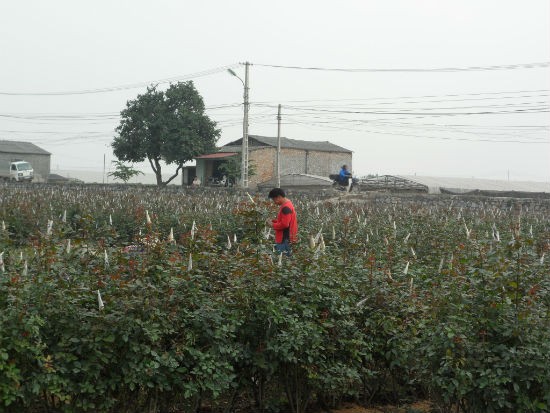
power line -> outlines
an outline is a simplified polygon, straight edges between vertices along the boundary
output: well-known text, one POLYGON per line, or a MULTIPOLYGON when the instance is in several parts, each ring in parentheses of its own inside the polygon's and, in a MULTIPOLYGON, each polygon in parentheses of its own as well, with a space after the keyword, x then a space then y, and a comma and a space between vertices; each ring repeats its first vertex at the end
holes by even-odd
MULTIPOLYGON (((387 97, 357 98, 324 99, 307 99, 283 101, 283 103, 297 103, 320 102, 358 101, 385 100, 390 100, 394 101, 404 99, 444 98, 449 97, 477 96, 490 95, 487 97, 459 99, 445 99, 438 101, 422 101, 425 102, 441 102, 452 101, 475 100, 498 99, 509 99, 522 97, 547 96, 550 89, 538 89, 536 90, 506 91, 490 92, 484 92, 460 94, 425 95, 421 96, 409 96, 387 97), (539 94, 541 95, 519 96, 506 96, 500 97, 495 95, 525 94, 523 93, 532 94, 539 94)), ((277 103, 281 101, 257 101, 252 103, 262 104, 277 103)), ((415 102, 401 102, 404 103, 417 103, 415 102)), ((382 105, 387 103, 378 103, 382 105)))
MULTIPOLYGON (((5 118, 9 118, 37 120, 80 120, 99 119, 103 118, 112 119, 116 119, 120 117, 120 112, 95 112, 81 113, 69 112, 47 113, 32 112, 26 113, 22 112, 20 113, 0 113, 0 117, 5 118)), ((206 111, 212 111, 242 106, 242 103, 230 103, 228 104, 224 104, 204 107, 206 111)))
POLYGON ((0 118, 8 118, 28 120, 38 120, 61 121, 69 121, 88 120, 111 119, 118 119, 120 115, 112 115, 108 114, 102 115, 55 115, 31 114, 0 114, 0 118))
MULTIPOLYGON (((550 140, 542 138, 531 138, 531 140, 511 139, 493 139, 477 137, 479 138, 469 138, 438 136, 420 135, 408 133, 383 131, 368 129, 362 129, 340 126, 333 126, 310 122, 306 122, 294 120, 289 120, 287 117, 287 121, 283 124, 292 125, 300 125, 317 128, 328 129, 344 130, 363 133, 379 134, 397 136, 414 137, 412 138, 449 141, 485 142, 490 143, 509 143, 532 144, 550 144, 550 140)), ((261 122, 261 124, 268 125, 275 125, 276 122, 271 121, 269 122, 261 122)))
MULTIPOLYGON (((362 98, 336 99, 306 99, 283 101, 288 103, 331 102, 338 102, 392 100, 392 102, 378 102, 374 104, 375 106, 382 105, 390 105, 401 99, 413 99, 432 98, 453 97, 494 95, 474 98, 427 100, 420 100, 396 102, 400 104, 435 103, 487 100, 528 98, 539 97, 549 97, 547 93, 541 93, 550 91, 547 89, 534 90, 492 92, 461 94, 432 95, 418 96, 388 97, 362 98), (515 93, 540 93, 537 94, 515 96, 493 96, 505 94, 507 95, 515 93)), ((89 112, 87 113, 61 112, 59 113, 0 113, 0 117, 4 117, 26 119, 54 120, 61 119, 81 119, 86 120, 89 118, 115 118, 119 116, 121 112, 89 112)), ((534 104, 544 104, 548 101, 537 101, 535 102, 525 102, 479 106, 468 106, 444 108, 438 107, 442 109, 508 106, 534 104)), ((234 102, 207 106, 204 110, 211 111, 236 108, 242 106, 242 102, 234 102)), ((272 107, 276 107, 273 101, 257 101, 251 103, 259 106, 272 107)), ((309 105, 306 107, 319 108, 335 107, 336 105, 326 104, 328 105, 309 105)), ((354 107, 362 105, 362 103, 348 103, 348 107, 354 107)), ((424 110, 433 110, 431 107, 424 110)))
POLYGON ((228 65, 186 75, 179 76, 143 82, 101 88, 80 90, 68 91, 31 92, 12 92, 0 91, 0 95, 11 96, 64 96, 88 94, 98 93, 102 93, 132 89, 148 86, 152 84, 164 84, 172 82, 183 81, 206 76, 226 71, 228 69, 239 66, 235 64, 232 65, 228 65))
POLYGON ((253 66, 267 67, 281 69, 308 70, 321 71, 346 72, 351 73, 371 73, 375 72, 390 73, 401 73, 406 72, 410 73, 443 72, 458 72, 481 71, 510 70, 522 69, 545 68, 550 66, 550 62, 537 62, 533 63, 528 63, 501 65, 481 66, 457 67, 435 68, 395 68, 391 69, 379 68, 339 68, 317 67, 294 66, 267 64, 262 64, 254 63, 253 66))
MULTIPOLYGON (((413 107, 409 108, 403 107, 390 107, 389 110, 402 112, 419 111, 450 110, 474 109, 476 108, 481 109, 512 108, 516 107, 519 109, 528 108, 532 109, 545 108, 550 108, 550 102, 544 101, 533 101, 531 102, 503 103, 493 103, 489 105, 454 106, 413 107)), ((353 110, 371 111, 384 110, 387 108, 374 106, 352 105, 343 107, 339 105, 319 105, 297 106, 289 106, 285 106, 291 108, 318 109, 324 109, 329 110, 341 108, 353 110)))
MULTIPOLYGON (((285 117, 285 124, 290 125, 300 125, 313 127, 317 128, 337 130, 341 131, 344 130, 367 133, 392 135, 397 136, 406 136, 420 139, 421 138, 434 140, 455 141, 481 142, 500 143, 550 144, 548 137, 524 137, 528 139, 522 139, 516 135, 508 134, 493 134, 484 132, 479 133, 463 131, 455 129, 446 131, 447 132, 464 134, 478 136, 475 138, 470 138, 442 136, 419 135, 410 133, 392 132, 381 130, 366 129, 337 125, 341 122, 312 121, 308 122, 300 120, 296 120, 292 115, 285 117), (516 138, 514 139, 505 139, 489 138, 492 136, 497 136, 516 138)), ((276 125, 275 121, 260 121, 255 124, 270 125, 276 125)), ((437 132, 437 129, 429 128, 420 128, 419 131, 437 132)), ((233 125, 238 125, 238 120, 233 125)), ((392 127, 390 123, 386 126, 392 127)), ((375 123, 373 126, 377 126, 375 123)), ((348 121, 353 122, 353 120, 348 121)))
MULTIPOLYGON (((347 110, 325 109, 310 107, 285 106, 286 109, 290 109, 307 112, 337 113, 352 114, 365 114, 388 115, 430 116, 455 116, 478 115, 510 114, 529 113, 546 113, 550 111, 546 106, 523 109, 496 111, 463 112, 419 112, 397 111, 387 111, 373 110, 359 111, 347 110)), ((260 105, 258 106, 275 107, 272 105, 260 105)))
POLYGON ((496 143, 511 143, 534 144, 550 144, 550 141, 533 141, 511 140, 483 139, 475 139, 437 136, 439 137, 423 135, 389 132, 345 127, 333 127, 326 125, 320 125, 313 123, 295 121, 294 124, 300 124, 308 126, 312 126, 322 128, 339 129, 377 134, 381 134, 397 136, 403 136, 424 139, 438 140, 457 141, 483 142, 496 143))
POLYGON ((73 136, 67 136, 49 139, 33 138, 33 142, 37 142, 41 144, 46 145, 63 144, 68 146, 72 144, 78 144, 90 142, 98 142, 110 140, 114 137, 111 135, 102 135, 86 136, 78 134, 73 136))
POLYGON ((84 134, 102 134, 109 133, 112 131, 81 131, 77 132, 71 131, 57 131, 45 130, 47 131, 39 130, 0 130, 0 133, 4 133, 25 134, 54 134, 58 135, 79 133, 84 134))
MULTIPOLYGON (((344 124, 350 124, 363 125, 367 124, 371 126, 375 126, 390 127, 400 129, 406 128, 416 130, 438 131, 451 132, 473 135, 477 136, 481 135, 486 136, 501 136, 517 138, 520 133, 500 132, 495 133, 484 131, 476 131, 459 129, 453 126, 436 124, 423 124, 407 123, 380 121, 376 121, 344 118, 328 116, 315 116, 307 115, 308 120, 313 119, 314 124, 329 124, 333 125, 344 124)), ((285 118, 294 122, 295 118, 293 115, 290 115, 285 118)), ((528 133, 540 133, 540 130, 527 130, 528 133)), ((530 139, 540 139, 535 137, 529 136, 530 139)), ((526 132, 524 129, 521 133, 525 136, 526 132)), ((543 140, 547 138, 539 138, 543 140)), ((301 119, 297 121, 304 121, 301 119)))
MULTIPOLYGON (((376 106, 393 105, 397 104, 401 105, 416 104, 439 103, 450 103, 457 102, 480 101, 508 99, 533 98, 539 97, 542 98, 548 98, 549 94, 542 94, 540 95, 506 96, 502 97, 471 98, 463 99, 422 100, 408 101, 400 101, 396 99, 389 102, 374 102, 369 104, 376 106)), ((308 104, 307 107, 335 107, 344 103, 348 106, 358 107, 366 105, 371 101, 367 100, 361 101, 355 100, 353 101, 327 101, 293 102, 296 103, 315 103, 313 104, 308 104), (326 102, 328 103, 321 104, 321 102, 326 102)), ((545 100, 521 102, 513 102, 507 101, 490 103, 490 106, 501 105, 511 106, 516 105, 522 105, 534 103, 546 104, 550 104, 550 100, 546 99, 545 100)), ((277 102, 251 102, 254 104, 259 104, 259 105, 268 103, 272 105, 277 102)), ((287 102, 285 103, 289 104, 292 102, 287 102)))

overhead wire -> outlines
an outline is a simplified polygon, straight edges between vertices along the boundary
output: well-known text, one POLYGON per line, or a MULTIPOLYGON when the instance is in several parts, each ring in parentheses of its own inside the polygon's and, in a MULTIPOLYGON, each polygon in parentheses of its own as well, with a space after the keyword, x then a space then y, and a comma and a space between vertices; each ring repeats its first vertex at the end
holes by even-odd
MULTIPOLYGON (((486 100, 493 99, 516 98, 516 96, 495 96, 498 95, 503 95, 522 94, 526 93, 541 94, 532 96, 548 96, 549 89, 536 89, 534 90, 506 91, 490 92, 483 92, 459 94, 424 95, 418 96, 377 97, 365 98, 348 98, 326 99, 304 99, 280 101, 257 101, 252 103, 297 103, 320 102, 354 101, 391 100, 393 101, 405 99, 443 98, 448 97, 480 96, 484 97, 476 98, 452 99, 444 99, 432 102, 439 102, 469 100, 486 100)), ((520 97, 531 97, 530 95, 520 97)))
MULTIPOLYGON (((445 106, 423 107, 413 107, 409 108, 403 107, 391 107, 391 111, 400 111, 404 112, 411 111, 422 111, 445 110, 480 109, 493 108, 504 108, 519 107, 517 108, 527 107, 530 105, 536 108, 543 107, 550 108, 550 102, 544 101, 534 101, 532 102, 523 102, 498 104, 482 105, 460 106, 445 106)), ((324 109, 328 110, 342 108, 342 105, 320 105, 298 106, 286 105, 285 107, 289 108, 319 109, 324 109)), ((386 109, 374 106, 349 106, 343 106, 343 108, 350 109, 368 111, 375 111, 384 110, 386 109)), ((277 107, 274 105, 269 105, 269 107, 277 107)), ((268 106, 266 105, 258 105, 261 106, 268 106)))
MULTIPOLYGON (((394 111, 368 110, 361 111, 353 110, 344 110, 326 109, 310 107, 290 106, 287 105, 286 108, 290 108, 296 110, 300 110, 308 112, 336 113, 359 114, 393 115, 403 115, 436 116, 455 116, 484 115, 501 114, 524 113, 545 113, 550 111, 547 107, 539 107, 524 109, 520 109, 505 111, 490 111, 468 112, 420 112, 394 111)), ((272 105, 261 105, 259 106, 276 107, 272 105)))
POLYGON ((0 91, 0 95, 9 96, 66 96, 88 94, 102 93, 118 91, 139 88, 155 84, 155 85, 188 80, 203 77, 222 72, 237 67, 239 64, 232 64, 185 75, 134 83, 100 88, 66 91, 27 92, 20 92, 0 91))
MULTIPOLYGON (((396 107, 414 104, 443 103, 465 102, 471 99, 465 99, 463 100, 429 101, 409 101, 401 102, 397 101, 391 102, 381 102, 371 103, 367 102, 347 103, 317 103, 304 105, 294 104, 288 104, 280 103, 284 106, 301 107, 330 108, 344 106, 350 108, 377 108, 392 107, 395 111, 396 107)), ((427 111, 433 107, 441 109, 453 109, 472 108, 520 106, 532 104, 545 104, 550 105, 550 99, 546 99, 544 100, 535 100, 519 102, 512 102, 508 101, 500 102, 493 102, 487 105, 479 104, 472 104, 469 106, 452 106, 448 107, 436 106, 428 107, 427 111)), ((251 104, 266 105, 265 103, 252 102, 251 104)), ((273 106, 279 105, 274 103, 269 103, 273 106)))
MULTIPOLYGON (((550 125, 492 125, 458 124, 419 124, 410 122, 419 118, 470 115, 496 115, 516 113, 548 113, 547 101, 527 101, 502 103, 496 102, 488 105, 416 107, 406 108, 398 107, 377 108, 378 105, 393 105, 439 103, 466 101, 477 101, 507 99, 519 99, 547 97, 548 89, 529 90, 488 92, 457 94, 371 98, 361 99, 317 99, 286 101, 298 103, 311 103, 307 105, 285 105, 285 110, 296 112, 294 116, 300 116, 302 120, 290 119, 294 124, 307 125, 306 118, 331 119, 330 121, 318 120, 310 122, 311 126, 335 129, 356 130, 340 126, 343 124, 369 124, 374 127, 407 128, 419 130, 452 132, 474 135, 515 137, 515 134, 499 133, 497 129, 509 131, 514 128, 531 129, 535 132, 548 129, 550 125), (337 115, 361 116, 374 114, 383 116, 392 115, 401 115, 406 117, 398 118, 361 119, 330 116, 337 115), (512 110, 454 112, 440 112, 452 110, 477 109, 489 109, 516 108, 512 110), (474 131, 481 128, 494 129, 496 133, 474 131), (457 129, 457 127, 475 129, 468 131, 457 129), (417 100, 396 102, 400 99, 415 99, 417 100), (365 102, 373 102, 370 106, 365 107, 365 102), (396 120, 408 120, 409 122, 395 122, 396 120), (325 104, 310 104, 318 101, 325 104), (435 98, 439 100, 418 100, 435 98), (348 102, 339 105, 334 102, 348 102), (447 97, 460 99, 440 99, 447 97), (383 100, 393 100, 388 103, 383 100)), ((120 112, 101 112, 99 113, 20 113, 0 114, 0 118, 33 125, 65 122, 83 124, 103 124, 120 118, 120 112)), ((83 132, 59 131, 19 131, 11 129, 3 133, 32 134, 37 133, 67 135, 48 142, 80 142, 101 137, 112 139, 112 135, 101 135, 106 132, 94 131, 83 132)), ((242 124, 242 118, 236 118, 233 109, 244 105, 240 102, 207 106, 205 111, 213 111, 212 118, 217 118, 217 125, 224 127, 229 127, 242 124)), ((259 124, 275 124, 272 122, 264 122, 266 118, 274 116, 273 110, 278 106, 265 101, 252 102, 252 107, 265 109, 261 113, 250 114, 250 119, 259 124)), ((499 142, 499 140, 466 139, 449 137, 440 139, 448 139, 499 142)), ((366 132, 391 134, 405 136, 418 136, 409 134, 384 132, 370 130, 366 132)), ((501 140, 501 142, 546 143, 541 142, 501 140)), ((533 140, 545 139, 529 136, 533 140)))
POLYGON ((304 122, 297 121, 292 123, 306 125, 320 128, 341 129, 364 133, 381 134, 388 135, 409 137, 434 140, 457 141, 483 142, 496 143, 511 143, 534 144, 550 144, 550 140, 546 141, 535 141, 513 140, 498 140, 478 138, 479 139, 474 139, 440 136, 436 137, 427 135, 421 135, 391 132, 352 128, 346 127, 334 127, 326 125, 320 125, 304 122))
MULTIPOLYGON (((458 133, 479 136, 500 136, 517 138, 519 134, 505 133, 493 133, 485 131, 477 132, 471 130, 467 131, 453 127, 448 127, 444 125, 424 126, 426 125, 410 124, 402 125, 398 123, 397 124, 390 122, 376 121, 362 120, 358 119, 338 118, 332 117, 328 120, 325 120, 325 117, 320 117, 310 116, 306 119, 317 124, 322 124, 339 125, 343 124, 347 125, 351 124, 360 125, 367 125, 375 127, 390 127, 400 129, 411 129, 429 131, 438 131, 458 133), (319 120, 310 120, 312 119, 321 119, 319 120)), ((292 115, 284 117, 288 120, 293 121, 304 121, 304 119, 297 119, 292 115)), ((531 139, 540 139, 535 137, 530 136, 531 139)), ((534 131, 528 131, 532 133, 534 131)))
POLYGON ((532 63, 507 64, 501 65, 479 66, 455 67, 427 68, 346 68, 324 67, 298 66, 255 63, 251 64, 255 66, 282 69, 304 70, 321 71, 343 72, 350 73, 374 73, 378 72, 387 73, 402 73, 406 72, 411 73, 463 72, 480 71, 511 70, 524 69, 545 68, 550 66, 550 62, 536 62, 532 63))

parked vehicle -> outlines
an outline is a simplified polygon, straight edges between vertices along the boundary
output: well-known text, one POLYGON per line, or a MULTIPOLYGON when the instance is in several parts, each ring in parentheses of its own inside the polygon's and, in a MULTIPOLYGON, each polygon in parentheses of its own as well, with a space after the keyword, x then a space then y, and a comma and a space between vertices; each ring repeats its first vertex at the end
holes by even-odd
POLYGON ((359 179, 351 177, 347 180, 347 183, 341 182, 339 174, 330 174, 329 177, 333 182, 333 188, 339 190, 344 191, 351 192, 354 187, 358 185, 359 181, 359 179))
POLYGON ((0 179, 7 181, 25 181, 32 182, 34 175, 33 166, 28 162, 21 160, 14 160, 12 161, 0 161, 0 179))
POLYGON ((233 187, 233 181, 229 178, 227 176, 223 175, 220 179, 220 177, 212 177, 208 178, 207 186, 229 187, 233 187))

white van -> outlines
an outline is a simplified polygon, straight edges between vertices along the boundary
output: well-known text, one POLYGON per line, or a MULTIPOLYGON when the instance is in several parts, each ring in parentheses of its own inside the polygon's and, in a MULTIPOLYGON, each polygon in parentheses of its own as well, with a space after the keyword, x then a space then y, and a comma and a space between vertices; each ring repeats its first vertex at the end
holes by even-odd
POLYGON ((19 160, 17 161, 0 161, 0 179, 7 181, 26 181, 30 182, 33 180, 34 174, 33 168, 31 164, 25 161, 19 160))

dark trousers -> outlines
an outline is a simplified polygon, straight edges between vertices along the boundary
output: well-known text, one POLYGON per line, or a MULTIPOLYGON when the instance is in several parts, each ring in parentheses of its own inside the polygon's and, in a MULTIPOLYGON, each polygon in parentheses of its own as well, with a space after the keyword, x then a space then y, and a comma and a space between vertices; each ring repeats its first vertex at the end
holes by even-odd
POLYGON ((287 256, 289 256, 292 254, 291 247, 290 243, 289 243, 288 239, 284 239, 282 243, 276 243, 275 245, 275 249, 278 254, 283 253, 287 256))

